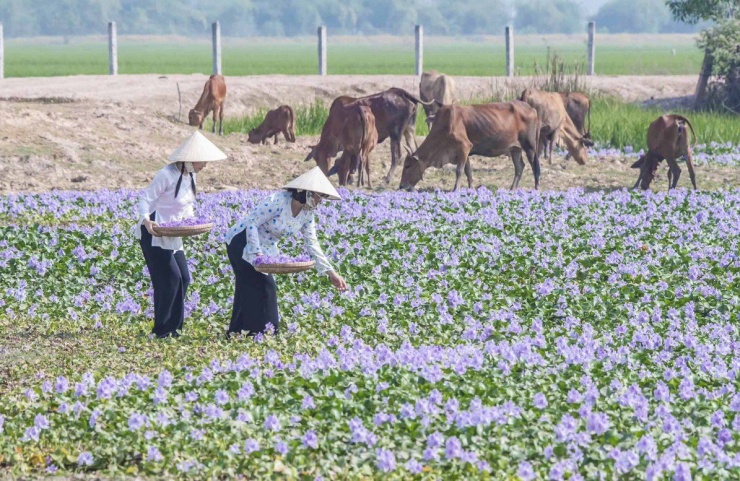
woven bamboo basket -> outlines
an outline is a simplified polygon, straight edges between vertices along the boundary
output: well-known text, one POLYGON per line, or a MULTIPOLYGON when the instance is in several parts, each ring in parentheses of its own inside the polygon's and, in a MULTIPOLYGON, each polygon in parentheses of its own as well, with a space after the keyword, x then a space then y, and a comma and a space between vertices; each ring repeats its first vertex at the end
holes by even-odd
POLYGON ((152 227, 152 230, 159 235, 169 237, 186 237, 198 235, 209 232, 211 231, 214 225, 213 223, 206 223, 208 224, 203 224, 191 226, 167 227, 156 226, 152 227))
POLYGON ((267 274, 285 274, 296 273, 308 270, 314 267, 315 263, 314 261, 307 261, 305 262, 284 263, 264 264, 254 266, 254 269, 259 272, 267 274))

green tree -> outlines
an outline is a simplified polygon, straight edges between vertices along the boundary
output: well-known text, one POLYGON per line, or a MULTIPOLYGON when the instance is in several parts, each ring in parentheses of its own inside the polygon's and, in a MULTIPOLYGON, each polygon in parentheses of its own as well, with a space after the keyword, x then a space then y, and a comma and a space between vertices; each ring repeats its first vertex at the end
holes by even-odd
POLYGON ((675 18, 682 21, 693 24, 703 20, 711 20, 718 21, 730 18, 737 18, 740 13, 740 0, 667 0, 666 4, 675 18))
POLYGON ((530 0, 516 6, 516 12, 515 25, 518 31, 525 33, 538 33, 542 34, 557 33, 573 33, 583 31, 585 27, 580 5, 570 0, 530 0))

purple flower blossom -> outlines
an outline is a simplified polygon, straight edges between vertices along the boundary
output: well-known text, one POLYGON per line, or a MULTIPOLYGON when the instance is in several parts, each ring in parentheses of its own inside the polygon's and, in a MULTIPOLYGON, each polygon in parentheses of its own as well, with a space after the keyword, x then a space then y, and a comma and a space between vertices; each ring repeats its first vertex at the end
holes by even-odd
POLYGON ((391 451, 383 449, 377 449, 376 451, 377 465, 380 470, 384 472, 393 472, 396 468, 396 460, 394 455, 391 451))

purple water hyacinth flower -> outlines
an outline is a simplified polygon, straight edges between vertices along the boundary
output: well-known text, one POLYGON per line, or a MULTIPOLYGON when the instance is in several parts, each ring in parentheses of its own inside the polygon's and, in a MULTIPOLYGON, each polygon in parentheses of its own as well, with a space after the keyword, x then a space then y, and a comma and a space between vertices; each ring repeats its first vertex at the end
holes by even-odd
POLYGON ((448 460, 459 458, 463 452, 461 444, 457 437, 449 437, 445 443, 445 455, 448 460))
POLYGON ((43 415, 40 414, 35 416, 34 422, 34 426, 40 430, 48 429, 50 425, 47 417, 43 415))
POLYGON ((676 467, 673 477, 674 481, 691 481, 692 479, 690 467, 687 463, 679 463, 676 467))
POLYGON ((164 457, 163 456, 158 448, 154 446, 149 446, 147 450, 146 460, 150 462, 159 462, 163 461, 164 457))
POLYGON ((213 222, 207 218, 199 217, 194 217, 180 220, 163 223, 159 224, 160 227, 170 228, 175 227, 189 227, 202 225, 207 224, 213 222))
POLYGON ((260 446, 258 442, 254 439, 250 438, 245 441, 244 450, 247 454, 250 454, 256 452, 260 450, 260 446))
POLYGON ((277 432, 280 431, 280 423, 276 415, 269 415, 265 420, 264 424, 264 428, 269 431, 277 432))
POLYGON ((91 453, 87 451, 80 453, 78 457, 77 462, 79 466, 91 466, 93 463, 93 457, 91 453))
POLYGON ((307 394, 303 397, 301 408, 302 410, 313 409, 315 408, 315 405, 313 397, 307 394))
POLYGON ((286 443, 282 440, 278 438, 275 442, 275 451, 281 454, 281 455, 285 455, 288 453, 289 449, 286 443))
POLYGON ((535 479, 535 473, 531 464, 527 461, 521 461, 518 467, 517 474, 522 481, 531 481, 535 479))
POLYGON ((536 393, 533 399, 533 404, 536 408, 540 409, 544 409, 548 405, 547 398, 541 393, 536 393))
POLYGON ((318 449, 318 438, 316 434, 313 430, 308 430, 302 438, 302 442, 304 446, 313 449, 318 449))
POLYGON ((223 405, 228 403, 230 398, 228 393, 224 390, 218 390, 215 395, 214 398, 216 402, 220 405, 223 405))
POLYGON ((287 255, 281 254, 274 256, 269 256, 265 255, 256 257, 252 263, 252 264, 256 266, 268 264, 283 264, 296 263, 307 262, 311 260, 308 255, 301 255, 293 257, 287 255))
POLYGON ((391 451, 383 449, 376 449, 377 468, 384 472, 393 472, 396 468, 396 462, 395 455, 391 451))
POLYGON ((405 466, 406 470, 407 470, 412 474, 421 474, 423 471, 423 467, 417 460, 413 459, 409 459, 406 463, 405 466))
POLYGON ((33 426, 26 429, 24 435, 22 439, 26 442, 31 441, 39 441, 39 437, 41 432, 41 429, 35 426, 33 426))

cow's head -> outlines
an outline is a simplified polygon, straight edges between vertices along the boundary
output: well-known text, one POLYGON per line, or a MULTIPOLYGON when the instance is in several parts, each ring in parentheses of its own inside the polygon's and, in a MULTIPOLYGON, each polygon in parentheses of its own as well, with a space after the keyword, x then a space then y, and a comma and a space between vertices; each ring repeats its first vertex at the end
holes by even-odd
POLYGON ((248 133, 248 142, 253 144, 257 144, 261 142, 261 136, 260 136, 257 128, 252 128, 248 133))
POLYGON ((189 126, 199 126, 202 124, 204 117, 204 113, 200 111, 195 109, 191 109, 188 116, 189 120, 189 126))
POLYGON ((323 173, 329 177, 330 173, 331 162, 334 157, 324 148, 320 144, 316 144, 318 145, 311 146, 311 150, 307 156, 303 161, 308 161, 314 158, 316 165, 320 167, 323 173))
POLYGON ((404 146, 408 152, 404 162, 399 189, 410 191, 412 191, 417 183, 422 179, 424 170, 419 157, 406 146, 404 146))

